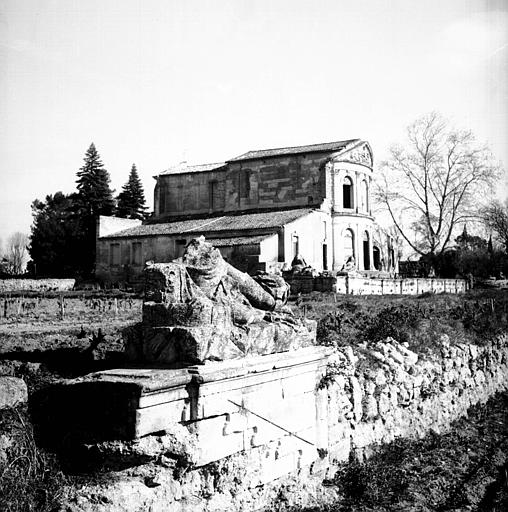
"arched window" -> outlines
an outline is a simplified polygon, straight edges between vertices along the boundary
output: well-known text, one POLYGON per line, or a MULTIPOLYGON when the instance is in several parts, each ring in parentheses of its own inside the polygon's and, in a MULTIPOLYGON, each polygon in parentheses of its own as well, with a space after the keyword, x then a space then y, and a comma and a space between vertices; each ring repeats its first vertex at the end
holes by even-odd
POLYGON ((383 267, 382 263, 381 254, 379 247, 375 246, 373 246, 373 265, 375 270, 385 270, 381 267, 383 267))
POLYGON ((361 200, 361 210, 365 212, 369 212, 368 197, 368 185, 366 180, 363 180, 361 184, 361 194, 360 192, 361 200))
POLYGON ((354 208, 353 182, 350 177, 346 176, 343 182, 343 208, 354 208))
POLYGON ((363 256, 364 270, 370 270, 370 240, 369 233, 365 230, 363 237, 363 256))
POLYGON ((354 235, 352 229, 347 229, 344 231, 343 238, 344 261, 347 262, 348 259, 355 256, 354 245, 354 235))

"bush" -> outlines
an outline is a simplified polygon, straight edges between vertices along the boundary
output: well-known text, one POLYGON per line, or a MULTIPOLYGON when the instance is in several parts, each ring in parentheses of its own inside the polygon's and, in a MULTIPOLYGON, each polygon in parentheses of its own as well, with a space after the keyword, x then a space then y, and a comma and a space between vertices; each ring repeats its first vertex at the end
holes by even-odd
POLYGON ((390 337, 400 342, 409 342, 409 348, 420 353, 432 351, 440 346, 440 337, 446 333, 452 341, 481 344, 493 338, 508 329, 508 295, 505 291, 491 291, 477 291, 463 295, 444 295, 427 294, 416 297, 373 296, 369 297, 345 297, 330 303, 314 301, 314 318, 318 321, 317 332, 317 342, 321 345, 340 347, 350 345, 355 346, 361 343, 375 343, 390 337))

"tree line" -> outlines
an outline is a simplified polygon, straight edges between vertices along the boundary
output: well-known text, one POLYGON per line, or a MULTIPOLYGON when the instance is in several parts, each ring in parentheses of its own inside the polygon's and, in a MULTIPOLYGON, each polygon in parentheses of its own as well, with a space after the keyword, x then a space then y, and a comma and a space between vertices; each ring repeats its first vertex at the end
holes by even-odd
POLYGON ((30 244, 28 248, 31 258, 28 269, 32 275, 39 277, 72 277, 91 278, 94 272, 97 220, 100 215, 113 216, 144 220, 147 216, 146 202, 143 188, 135 164, 132 165, 128 179, 119 194, 114 198, 114 192, 110 187, 110 177, 93 142, 86 152, 83 165, 77 172, 77 191, 67 195, 60 191, 46 196, 43 201, 36 199, 32 204, 33 223, 31 229, 30 244))

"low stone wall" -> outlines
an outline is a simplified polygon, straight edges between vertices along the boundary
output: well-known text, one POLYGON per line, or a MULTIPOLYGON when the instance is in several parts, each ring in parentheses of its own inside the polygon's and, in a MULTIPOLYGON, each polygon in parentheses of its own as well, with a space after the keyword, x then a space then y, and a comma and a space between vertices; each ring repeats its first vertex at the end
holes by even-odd
POLYGON ((308 282, 308 276, 295 276, 288 279, 292 293, 307 293, 311 291, 330 292, 341 294, 368 295, 386 295, 390 294, 417 295, 424 293, 464 293, 468 288, 467 280, 461 279, 419 278, 394 279, 382 278, 368 278, 352 276, 344 276, 328 277, 320 276, 312 279, 313 285, 312 290, 308 282), (305 278, 305 286, 302 286, 302 278, 305 278))
MULTIPOLYGON (((450 345, 448 336, 442 335, 440 353, 422 358, 394 340, 388 339, 373 346, 346 347, 329 355, 319 349, 302 349, 295 352, 213 364, 188 370, 120 370, 95 374, 68 387, 89 386, 90 405, 100 398, 106 412, 119 407, 125 412, 108 435, 129 436, 122 426, 131 424, 133 440, 105 441, 87 447, 101 454, 107 465, 119 467, 127 461, 137 468, 116 472, 111 482, 84 486, 73 503, 73 511, 123 511, 130 510, 201 511, 274 509, 283 488, 286 505, 307 506, 334 500, 337 490, 320 485, 323 479, 333 477, 337 463, 348 460, 352 453, 360 457, 369 455, 379 443, 387 443, 400 436, 419 437, 432 430, 441 431, 473 405, 508 387, 508 336, 504 335, 483 346, 460 344, 450 345), (122 394, 111 390, 126 385, 126 401, 132 409, 128 415, 121 404, 122 394), (110 394, 111 404, 102 400, 110 394), (101 381, 107 384, 101 392, 101 381), (133 386, 141 391, 133 394, 133 386)), ((101 425, 101 418, 89 414, 85 400, 73 396, 82 414, 93 425, 101 425)), ((63 408, 67 419, 71 411, 65 404, 63 408)))
POLYGON ((23 291, 65 291, 72 290, 75 284, 75 279, 4 279, 0 281, 0 293, 23 291))

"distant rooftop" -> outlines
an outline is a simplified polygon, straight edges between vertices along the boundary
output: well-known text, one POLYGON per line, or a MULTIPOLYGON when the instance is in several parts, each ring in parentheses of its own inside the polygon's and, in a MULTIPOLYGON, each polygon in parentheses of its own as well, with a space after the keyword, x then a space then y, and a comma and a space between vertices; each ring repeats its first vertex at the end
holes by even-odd
POLYGON ((192 173, 211 171, 219 169, 225 165, 225 162, 204 164, 196 164, 198 165, 189 164, 186 162, 181 162, 181 163, 166 170, 161 172, 160 175, 192 173))
POLYGON ((360 141, 360 139, 351 139, 349 140, 332 142, 300 146, 250 151, 239 156, 228 160, 231 162, 246 160, 267 158, 286 155, 318 152, 333 151, 333 152, 342 150, 349 145, 360 141))

